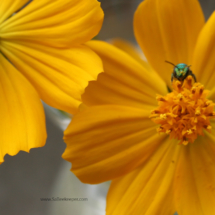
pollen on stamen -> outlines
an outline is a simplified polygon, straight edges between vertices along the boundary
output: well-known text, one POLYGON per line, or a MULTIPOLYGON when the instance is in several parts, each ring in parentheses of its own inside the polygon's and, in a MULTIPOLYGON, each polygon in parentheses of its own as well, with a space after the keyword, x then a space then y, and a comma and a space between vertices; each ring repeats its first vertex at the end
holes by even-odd
POLYGON ((199 94, 201 95, 202 94, 204 90, 204 86, 201 86, 199 90, 199 94))
POLYGON ((192 87, 191 91, 193 95, 196 91, 196 87, 192 87))
POLYGON ((206 106, 209 106, 211 103, 211 101, 209 100, 205 102, 206 106))
POLYGON ((168 117, 167 116, 166 114, 160 114, 160 119, 164 120, 168 117))
POLYGON ((181 100, 183 99, 183 96, 180 92, 177 96, 178 99, 181 100))
POLYGON ((188 131, 187 129, 187 134, 192 134, 193 133, 191 129, 189 129, 188 131))
POLYGON ((201 114, 200 110, 199 109, 195 111, 195 115, 198 116, 201 114))
POLYGON ((158 107, 152 111, 150 117, 156 124, 160 125, 158 129, 157 128, 158 133, 165 133, 172 138, 179 140, 179 144, 186 145, 189 143, 193 143, 199 135, 204 135, 204 130, 208 132, 213 128, 210 123, 210 119, 215 118, 215 114, 214 109, 215 103, 214 103, 206 98, 210 91, 204 89, 203 85, 199 83, 193 83, 193 79, 192 76, 188 76, 183 82, 176 80, 173 81, 173 92, 168 93, 166 96, 157 95, 156 98, 158 102, 158 107))
POLYGON ((166 133, 166 134, 170 134, 171 132, 171 130, 167 130, 166 133))
POLYGON ((211 130, 212 128, 213 127, 209 125, 205 128, 208 130, 211 130))
POLYGON ((188 76, 187 79, 187 83, 189 87, 192 87, 192 80, 193 80, 191 76, 188 76))
POLYGON ((158 96, 160 95, 156 96, 156 100, 159 101, 164 101, 162 102, 166 101, 164 97, 162 96, 158 96))
POLYGON ((187 140, 183 140, 182 143, 183 145, 187 145, 189 142, 187 140))
POLYGON ((158 129, 157 127, 157 132, 159 133, 163 131, 163 128, 159 127, 158 129))

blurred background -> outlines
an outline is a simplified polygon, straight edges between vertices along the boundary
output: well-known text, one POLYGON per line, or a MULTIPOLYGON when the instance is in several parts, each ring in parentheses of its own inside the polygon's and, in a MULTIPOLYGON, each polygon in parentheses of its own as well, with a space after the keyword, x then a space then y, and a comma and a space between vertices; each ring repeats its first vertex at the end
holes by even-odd
MULTIPOLYGON (((56 215, 60 214, 67 215, 80 215, 84 214, 91 215, 105 215, 105 199, 109 183, 98 185, 89 185, 83 184, 70 172, 71 164, 63 160, 61 156, 65 148, 65 145, 62 139, 63 135, 63 129, 68 124, 68 120, 54 110, 46 108, 48 138, 45 147, 35 149, 31 149, 30 153, 22 152, 13 157, 9 156, 5 156, 5 162, 0 167, 0 214, 13 215, 56 215), (53 198, 51 197, 84 198, 88 198, 88 201, 63 202, 59 201, 41 201, 40 198, 53 198)), ((101 0, 101 5, 105 13, 104 23, 101 32, 96 39, 106 40, 117 37, 123 38, 135 43, 132 24, 134 12, 141 0, 101 0)), ((201 0, 200 2, 205 14, 206 20, 215 9, 215 0, 201 0)))

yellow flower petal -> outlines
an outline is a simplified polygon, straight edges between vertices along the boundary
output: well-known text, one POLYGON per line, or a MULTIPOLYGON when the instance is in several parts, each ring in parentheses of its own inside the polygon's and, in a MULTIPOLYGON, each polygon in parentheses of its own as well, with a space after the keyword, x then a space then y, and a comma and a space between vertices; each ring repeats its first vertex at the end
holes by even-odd
POLYGON ((14 155, 18 153, 21 150, 29 152, 30 148, 40 147, 45 144, 46 137, 45 118, 43 108, 39 97, 36 91, 22 74, 20 74, 0 53, 0 98, 1 102, 0 109, 1 120, 0 139, 0 163, 3 162, 3 158, 5 154, 14 155))
POLYGON ((143 59, 144 56, 141 56, 141 52, 131 43, 127 41, 120 38, 121 39, 118 38, 114 39, 113 39, 109 42, 118 48, 122 50, 131 56, 135 59, 140 63, 143 64, 141 63, 146 62, 143 59))
MULTIPOLYGON (((115 46, 120 49, 122 50, 131 56, 137 61, 141 64, 142 64, 144 68, 145 68, 147 72, 151 73, 156 72, 153 69, 145 59, 144 60, 145 56, 140 52, 141 51, 131 43, 125 40, 119 39, 113 39, 109 42, 115 46)), ((157 74, 156 74, 157 76, 159 75, 157 74)))
POLYGON ((194 144, 190 144, 185 147, 183 147, 180 156, 177 166, 175 178, 175 184, 174 188, 175 194, 175 203, 178 214, 197 214, 195 215, 213 214, 215 211, 215 206, 213 203, 215 200, 215 159, 214 157, 215 153, 214 138, 212 142, 207 136, 203 137, 199 137, 194 144))
POLYGON ((161 144, 157 150, 150 158, 146 164, 140 167, 127 175, 117 179, 113 180, 110 187, 109 192, 107 196, 107 215, 141 214, 148 215, 173 215, 176 210, 174 204, 173 199, 172 180, 174 175, 175 165, 178 155, 179 150, 180 152, 180 146, 176 145, 174 141, 166 141, 161 144))
POLYGON ((108 104, 116 104, 125 105, 143 108, 148 108, 153 109, 153 107, 157 105, 155 99, 156 93, 165 94, 167 93, 167 89, 164 82, 159 78, 153 74, 149 73, 146 67, 144 67, 130 56, 122 51, 111 45, 107 43, 99 41, 91 41, 87 43, 90 48, 96 52, 103 61, 104 73, 100 74, 96 82, 90 82, 82 98, 85 104, 89 105, 108 104))
POLYGON ((212 90, 210 95, 210 99, 215 99, 215 85, 214 87, 215 76, 214 72, 215 66, 215 60, 214 62, 215 56, 215 27, 215 12, 214 12, 209 19, 200 33, 195 50, 193 58, 192 69, 196 76, 197 76, 197 80, 205 85, 205 88, 212 90))
POLYGON ((98 34, 102 24, 103 18, 103 12, 98 1, 94 0, 54 0, 45 0, 41 1, 33 1, 26 7, 18 13, 0 25, 1 30, 0 35, 2 40, 23 40, 35 43, 44 44, 55 47, 71 47, 71 45, 76 45, 81 44, 89 40, 98 34))
POLYGON ((0 5, 0 26, 3 21, 4 21, 14 13, 18 10, 22 8, 28 1, 29 3, 29 0, 1 0, 0 5))
POLYGON ((95 53, 85 46, 77 46, 70 49, 58 49, 37 44, 23 42, 17 43, 18 44, 5 41, 1 43, 3 52, 10 60, 20 72, 22 72, 35 87, 43 100, 48 104, 56 108, 72 113, 76 111, 81 99, 81 95, 87 85, 89 80, 96 80, 97 74, 103 70, 101 61, 95 53))
POLYGON ((204 24, 204 17, 199 4, 197 0, 188 0, 190 1, 180 0, 176 1, 170 0, 144 0, 139 6, 134 17, 134 30, 136 38, 150 64, 161 76, 170 87, 170 79, 173 68, 164 61, 166 60, 175 64, 182 63, 190 64, 192 59, 193 50, 199 33, 204 24))
POLYGON ((67 144, 67 147, 62 157, 72 163, 72 171, 83 183, 98 183, 116 178, 125 174, 131 171, 140 165, 150 157, 165 138, 167 136, 158 135, 156 132, 156 126, 149 118, 149 111, 130 107, 111 105, 104 105, 100 106, 95 106, 83 109, 75 115, 71 123, 65 132, 65 137, 64 139, 67 144))

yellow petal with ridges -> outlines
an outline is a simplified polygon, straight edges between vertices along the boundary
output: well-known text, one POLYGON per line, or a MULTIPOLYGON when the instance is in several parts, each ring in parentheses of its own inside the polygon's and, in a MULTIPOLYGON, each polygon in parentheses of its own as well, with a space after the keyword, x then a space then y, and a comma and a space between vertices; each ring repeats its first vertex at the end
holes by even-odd
POLYGON ((214 141, 210 141, 207 137, 200 137, 198 141, 200 142, 196 144, 196 150, 191 149, 191 159, 193 174, 194 176, 198 194, 201 205, 201 207, 204 213, 202 214, 211 214, 215 213, 215 206, 213 203, 215 200, 215 157, 214 159, 215 152, 214 141))
POLYGON ((204 24, 204 17, 199 2, 196 0, 188 0, 190 1, 182 0, 144 0, 139 6, 134 17, 134 28, 135 36, 147 59, 152 67, 156 70, 169 86, 171 86, 170 80, 173 67, 164 62, 166 60, 175 64, 184 63, 189 65, 191 64, 194 47, 199 33, 204 24))
POLYGON ((173 215, 176 210, 174 205, 173 198, 172 179, 173 181, 176 160, 178 159, 178 154, 180 150, 180 146, 176 145, 176 141, 172 141, 166 140, 159 146, 154 154, 150 156, 150 159, 143 165, 127 175, 114 180, 111 184, 107 198, 107 206, 106 210, 108 215, 140 214, 149 215, 173 215))
POLYGON ((142 65, 132 57, 121 50, 107 43, 100 41, 91 41, 86 44, 92 49, 92 50, 96 52, 103 62, 104 72, 98 76, 98 80, 95 82, 90 82, 83 95, 82 98, 85 104, 89 105, 112 104, 117 104, 121 105, 137 107, 152 110, 157 104, 155 97, 157 93, 165 95, 167 93, 167 89, 165 83, 158 77, 151 73, 147 71, 147 68, 142 65))
POLYGON ((111 39, 110 42, 112 44, 118 48, 122 50, 131 56, 135 59, 140 63, 142 64, 142 63, 146 61, 143 60, 144 58, 143 52, 142 54, 141 51, 133 44, 128 41, 125 40, 120 38, 114 38, 116 39, 111 39))
POLYGON ((54 107, 71 113, 75 113, 81 101, 81 95, 87 85, 89 80, 96 80, 97 74, 103 71, 102 63, 98 56, 91 50, 87 47, 83 46, 77 46, 70 49, 58 49, 37 44, 29 44, 25 42, 13 43, 4 41, 2 44, 2 51, 21 73, 34 85, 42 99, 48 104, 54 107))
POLYGON ((0 98, 1 102, 0 111, 1 118, 0 141, 1 142, 0 149, 0 163, 4 161, 5 154, 14 155, 18 153, 21 150, 29 152, 29 150, 32 148, 44 146, 46 139, 45 117, 44 114, 43 107, 38 94, 25 77, 20 73, 0 54, 0 98))
POLYGON ((33 1, 21 11, 15 15, 11 17, 0 25, 1 32, 0 34, 1 40, 23 40, 34 43, 43 44, 54 47, 71 47, 72 45, 76 45, 81 44, 91 39, 98 34, 102 24, 104 15, 99 2, 95 0, 54 0, 45 0, 41 1, 33 1))
POLYGON ((199 137, 194 143, 182 148, 179 161, 178 160, 174 183, 175 182, 174 190, 175 192, 175 201, 176 207, 178 214, 183 215, 193 214, 200 215, 210 214, 214 214, 215 210, 215 206, 213 203, 215 200, 215 157, 214 159, 215 152, 214 139, 212 142, 207 134, 205 137, 199 137))
POLYGON ((28 0, 1 0, 0 5, 0 26, 1 24, 1 23, 11 16, 13 13, 18 12, 16 11, 20 9, 28 2, 30 1, 28 0))
MULTIPOLYGON (((128 41, 122 39, 116 38, 117 39, 113 39, 109 42, 118 48, 122 50, 131 56, 141 64, 142 64, 146 71, 150 73, 156 73, 156 72, 149 64, 146 60, 146 59, 142 52, 133 44, 128 41)), ((153 74, 157 76, 159 75, 157 74, 153 74)))
POLYGON ((75 115, 72 121, 64 133, 65 134, 64 139, 67 144, 67 147, 63 155, 63 158, 71 162, 73 172, 83 183, 92 183, 92 184, 114 179, 127 173, 138 167, 152 155, 162 143, 166 136, 163 136, 156 133, 156 126, 149 118, 149 111, 132 107, 128 107, 116 105, 103 105, 101 106, 93 106, 83 109, 75 115))
POLYGON ((214 62, 215 56, 215 27, 214 29, 215 23, 215 12, 214 12, 209 19, 200 33, 199 37, 198 38, 193 58, 192 69, 195 74, 197 78, 197 81, 203 83, 205 86, 205 88, 211 90, 210 95, 210 99, 215 99, 215 88, 214 86, 215 76, 214 72, 215 68, 215 60, 214 62))

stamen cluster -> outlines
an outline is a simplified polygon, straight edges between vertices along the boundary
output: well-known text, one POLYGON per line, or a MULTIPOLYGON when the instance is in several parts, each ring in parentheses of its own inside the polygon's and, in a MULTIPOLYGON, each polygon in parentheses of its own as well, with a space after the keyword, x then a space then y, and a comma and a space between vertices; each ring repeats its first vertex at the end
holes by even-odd
POLYGON ((179 144, 187 145, 189 142, 193 143, 196 138, 200 135, 204 135, 203 131, 204 129, 210 132, 211 128, 210 119, 215 118, 215 114, 214 109, 215 103, 214 103, 206 98, 209 92, 208 90, 205 90, 203 85, 199 83, 193 83, 192 77, 188 76, 183 82, 173 80, 173 92, 169 93, 165 96, 157 95, 158 106, 159 107, 152 111, 150 117, 155 123, 161 126, 156 130, 160 133, 162 132, 170 135, 170 138, 172 138, 180 140, 179 144))

